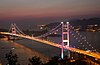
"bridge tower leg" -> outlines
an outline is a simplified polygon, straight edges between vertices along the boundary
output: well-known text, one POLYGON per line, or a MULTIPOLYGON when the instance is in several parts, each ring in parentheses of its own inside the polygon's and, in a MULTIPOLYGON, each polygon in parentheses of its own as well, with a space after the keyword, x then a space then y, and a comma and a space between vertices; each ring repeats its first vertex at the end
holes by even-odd
POLYGON ((14 39, 13 35, 17 34, 16 33, 16 29, 15 24, 12 24, 11 33, 12 31, 12 38, 10 39, 14 39))
POLYGON ((13 35, 17 33, 16 32, 15 24, 12 24, 12 26, 11 30, 13 35))
MULTIPOLYGON (((70 33, 69 22, 67 22, 67 38, 68 42, 67 40, 67 46, 70 46, 70 33)), ((68 56, 70 59, 70 51, 68 51, 68 56)))
MULTIPOLYGON (((69 46, 69 22, 66 23, 68 24, 64 24, 63 22, 61 22, 62 26, 62 41, 61 46, 62 44, 61 52, 61 56, 62 60, 64 56, 64 50, 63 46, 69 46)), ((68 57, 70 57, 70 52, 68 52, 68 57)))

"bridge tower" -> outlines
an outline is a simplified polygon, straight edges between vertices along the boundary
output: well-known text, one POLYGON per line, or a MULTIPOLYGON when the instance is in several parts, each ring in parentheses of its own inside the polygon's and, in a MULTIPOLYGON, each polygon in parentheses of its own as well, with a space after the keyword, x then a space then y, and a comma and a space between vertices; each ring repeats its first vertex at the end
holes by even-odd
POLYGON ((10 39, 14 39, 14 36, 12 36, 16 34, 16 29, 15 24, 11 24, 12 28, 11 26, 12 38, 10 39))
POLYGON ((16 34, 16 29, 15 24, 10 25, 12 26, 11 31, 13 35, 16 34))
MULTIPOLYGON (((70 33, 69 27, 69 23, 68 21, 65 25, 63 22, 61 22, 62 26, 62 40, 61 47, 62 45, 61 52, 61 57, 63 60, 64 54, 64 48, 62 47, 66 46, 69 46, 69 31, 70 33)), ((68 52, 68 57, 70 57, 70 52, 68 52)))

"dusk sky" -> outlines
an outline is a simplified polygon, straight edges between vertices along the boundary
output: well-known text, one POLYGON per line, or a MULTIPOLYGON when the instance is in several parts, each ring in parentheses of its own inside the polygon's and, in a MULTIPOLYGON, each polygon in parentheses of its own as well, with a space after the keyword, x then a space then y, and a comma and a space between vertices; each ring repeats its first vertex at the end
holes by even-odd
POLYGON ((14 22, 27 22, 40 23, 40 24, 49 22, 59 20, 59 21, 62 20, 62 21, 67 18, 73 18, 88 17, 100 17, 100 0, 0 0, 0 22, 3 22, 4 25, 4 21, 7 22, 7 21, 14 22))

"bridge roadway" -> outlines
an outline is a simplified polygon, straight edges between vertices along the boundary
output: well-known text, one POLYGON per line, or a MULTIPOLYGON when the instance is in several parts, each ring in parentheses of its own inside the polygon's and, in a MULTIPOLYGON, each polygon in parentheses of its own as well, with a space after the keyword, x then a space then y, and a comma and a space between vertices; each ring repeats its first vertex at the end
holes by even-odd
MULTIPOLYGON (((68 50, 72 52, 75 52, 81 54, 87 55, 95 58, 96 59, 100 59, 100 54, 98 53, 93 52, 89 52, 82 50, 70 47, 66 46, 63 46, 63 48, 68 50)), ((36 41, 47 44, 53 46, 61 48, 62 46, 59 44, 58 44, 44 40, 39 39, 34 37, 32 37, 28 35, 17 34, 13 34, 15 36, 16 36, 20 37, 25 38, 36 41)), ((4 32, 0 32, 0 34, 13 35, 11 34, 13 33, 4 32)))

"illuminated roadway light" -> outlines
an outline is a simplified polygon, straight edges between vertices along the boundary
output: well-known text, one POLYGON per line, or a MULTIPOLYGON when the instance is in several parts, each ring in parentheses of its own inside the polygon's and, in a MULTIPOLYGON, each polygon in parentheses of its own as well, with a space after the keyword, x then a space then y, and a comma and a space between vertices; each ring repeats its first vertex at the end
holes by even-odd
POLYGON ((58 31, 57 29, 56 31, 58 31))
POLYGON ((82 44, 81 42, 80 44, 82 44))
POLYGON ((84 39, 84 37, 81 38, 84 39))
POLYGON ((78 39, 77 37, 76 39, 78 39))
POLYGON ((63 22, 60 23, 63 24, 63 22))
POLYGON ((80 35, 80 33, 77 34, 80 35))
POLYGON ((79 36, 82 37, 82 35, 79 36))
POLYGON ((85 48, 86 50, 88 49, 86 48, 85 48))
POLYGON ((88 45, 88 42, 87 43, 88 45))
POLYGON ((73 33, 72 35, 74 35, 73 33))
POLYGON ((83 47, 85 46, 84 44, 83 47))
POLYGON ((78 33, 80 31, 75 31, 78 33))
POLYGON ((85 39, 84 41, 86 41, 85 39))
POLYGON ((76 37, 75 35, 74 37, 76 37))
POLYGON ((91 46, 91 44, 88 45, 91 46))
POLYGON ((73 27, 72 27, 73 29, 75 28, 73 27))
POLYGON ((80 40, 77 41, 80 42, 80 40))
POLYGON ((66 23, 69 24, 69 22, 66 23))

